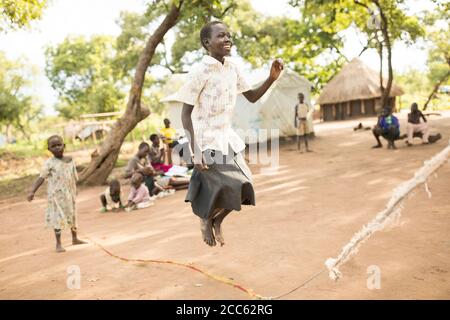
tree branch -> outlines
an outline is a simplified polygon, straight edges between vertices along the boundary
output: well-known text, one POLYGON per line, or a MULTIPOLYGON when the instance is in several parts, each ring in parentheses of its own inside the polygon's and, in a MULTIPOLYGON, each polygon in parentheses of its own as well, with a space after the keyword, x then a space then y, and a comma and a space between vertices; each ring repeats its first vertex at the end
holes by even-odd
POLYGON ((362 3, 357 0, 354 0, 354 3, 358 5, 362 6, 369 10, 371 9, 369 8, 368 5, 362 3))
POLYGON ((167 48, 165 44, 165 42, 164 40, 161 42, 163 46, 164 58, 164 67, 166 67, 173 75, 175 72, 176 71, 172 68, 171 67, 169 63, 168 64, 167 53, 167 48))
POLYGON ((429 96, 425 104, 424 105, 423 110, 426 110, 430 101, 432 100, 439 88, 450 76, 450 69, 436 84, 433 88, 433 90, 429 96))

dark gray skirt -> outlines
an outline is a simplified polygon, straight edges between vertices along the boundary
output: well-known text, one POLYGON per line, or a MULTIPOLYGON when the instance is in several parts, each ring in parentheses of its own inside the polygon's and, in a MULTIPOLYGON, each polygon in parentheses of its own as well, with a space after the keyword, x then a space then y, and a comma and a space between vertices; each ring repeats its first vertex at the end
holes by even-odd
POLYGON ((229 147, 229 156, 224 156, 220 151, 212 150, 207 150, 203 152, 207 164, 209 169, 201 171, 194 168, 185 200, 185 202, 191 202, 192 209, 195 214, 201 218, 205 219, 210 217, 217 208, 227 209, 241 211, 241 205, 255 205, 255 195, 252 183, 252 175, 241 153, 236 153, 229 147))

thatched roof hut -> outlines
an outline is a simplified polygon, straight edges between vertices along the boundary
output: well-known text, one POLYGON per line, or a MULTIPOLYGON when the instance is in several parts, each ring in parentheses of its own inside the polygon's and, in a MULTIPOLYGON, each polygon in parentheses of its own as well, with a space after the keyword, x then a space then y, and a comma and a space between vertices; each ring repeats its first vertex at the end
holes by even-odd
MULTIPOLYGON (((358 58, 354 58, 351 62, 344 67, 324 88, 317 102, 320 105, 323 121, 348 119, 353 117, 370 116, 376 115, 381 108, 381 91, 379 83, 379 73, 371 69, 367 66, 358 58)), ((404 94, 403 90, 398 86, 393 84, 390 94, 389 105, 391 108, 395 108, 395 97, 404 94)), ((385 78, 383 84, 388 82, 385 78)))

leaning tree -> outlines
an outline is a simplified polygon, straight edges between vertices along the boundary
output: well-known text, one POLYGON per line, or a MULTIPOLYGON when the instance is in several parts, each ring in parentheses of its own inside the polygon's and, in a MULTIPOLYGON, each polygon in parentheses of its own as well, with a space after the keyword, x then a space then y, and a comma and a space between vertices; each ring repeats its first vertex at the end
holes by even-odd
POLYGON ((150 37, 149 37, 143 50, 139 56, 131 86, 125 112, 113 125, 109 133, 100 147, 100 149, 92 158, 90 163, 80 174, 80 183, 90 185, 104 183, 113 169, 118 157, 122 143, 126 137, 136 126, 141 121, 150 115, 150 109, 141 103, 141 97, 146 73, 155 54, 156 49, 159 44, 163 42, 164 38, 168 31, 181 21, 199 26, 214 17, 221 18, 229 9, 234 7, 233 1, 218 1, 197 0, 187 1, 182 0, 174 1, 167 1, 155 0, 150 2, 148 9, 148 14, 154 16, 153 21, 159 21, 160 17, 162 21, 150 37))

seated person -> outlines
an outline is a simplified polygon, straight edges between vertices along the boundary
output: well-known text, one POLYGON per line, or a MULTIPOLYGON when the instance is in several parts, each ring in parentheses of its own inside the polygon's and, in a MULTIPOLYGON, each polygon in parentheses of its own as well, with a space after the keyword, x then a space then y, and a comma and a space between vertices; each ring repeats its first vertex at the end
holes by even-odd
POLYGON ((100 195, 100 199, 102 204, 102 207, 101 212, 106 212, 110 209, 112 209, 112 211, 116 211, 120 209, 125 208, 124 207, 121 200, 121 188, 120 183, 117 179, 113 179, 110 183, 107 189, 100 195))
POLYGON ((160 139, 158 135, 156 134, 151 134, 149 138, 152 144, 151 143, 149 152, 148 156, 148 159, 155 170, 158 170, 164 172, 164 173, 168 171, 173 166, 171 165, 166 165, 164 164, 165 160, 165 156, 164 149, 160 144, 160 139))
POLYGON ((381 148, 382 144, 380 140, 380 135, 388 141, 388 149, 396 149, 395 143, 394 141, 400 138, 400 128, 398 119, 391 113, 391 109, 386 107, 382 109, 382 114, 378 118, 378 122, 374 127, 372 131, 377 141, 377 145, 373 146, 373 148, 381 148))
POLYGON ((143 142, 138 146, 138 151, 135 156, 134 156, 129 160, 124 173, 123 177, 127 179, 131 178, 134 173, 138 172, 142 174, 144 178, 144 182, 148 189, 151 195, 155 187, 154 182, 154 176, 155 174, 154 169, 148 161, 147 158, 150 148, 149 143, 143 142))
POLYGON ((161 191, 172 188, 176 190, 188 188, 189 183, 189 179, 160 176, 163 172, 155 170, 149 162, 147 158, 150 148, 149 144, 143 141, 139 146, 137 154, 130 159, 125 169, 125 172, 123 177, 127 179, 137 172, 142 174, 144 178, 144 182, 148 189, 150 196, 156 195, 161 191))
POLYGON ((130 192, 128 197, 128 201, 126 207, 126 211, 128 211, 145 208, 153 205, 148 189, 143 183, 145 177, 141 173, 137 172, 132 175, 130 192))
POLYGON ((408 115, 407 130, 408 140, 406 142, 408 146, 412 146, 412 142, 414 133, 420 132, 422 134, 422 138, 423 144, 429 144, 429 128, 427 120, 423 114, 418 108, 417 102, 411 105, 411 111, 408 115), (421 119, 423 120, 421 123, 421 119))

